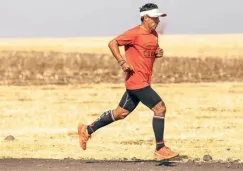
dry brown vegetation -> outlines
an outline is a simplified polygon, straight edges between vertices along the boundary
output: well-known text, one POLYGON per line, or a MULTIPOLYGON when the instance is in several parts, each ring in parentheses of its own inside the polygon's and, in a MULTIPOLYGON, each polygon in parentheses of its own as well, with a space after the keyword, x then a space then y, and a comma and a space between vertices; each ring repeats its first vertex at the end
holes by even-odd
MULTIPOLYGON (((0 84, 5 85, 33 85, 56 84, 70 84, 93 83, 115 83, 124 81, 124 77, 123 73, 111 55, 74 53, 54 52, 42 52, 32 51, 33 52, 20 51, 16 52, 4 51, 0 57, 0 84)), ((183 58, 179 57, 167 58, 162 59, 158 59, 155 63, 153 79, 154 83, 170 83, 193 82, 204 82, 227 81, 243 81, 243 58, 212 58, 208 57, 202 58, 185 57, 183 58)))

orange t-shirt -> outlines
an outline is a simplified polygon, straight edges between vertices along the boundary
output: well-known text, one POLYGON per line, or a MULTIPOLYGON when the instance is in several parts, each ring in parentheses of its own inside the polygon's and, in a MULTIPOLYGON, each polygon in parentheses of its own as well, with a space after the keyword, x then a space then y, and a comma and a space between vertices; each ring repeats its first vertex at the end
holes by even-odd
POLYGON ((156 31, 149 32, 143 29, 139 26, 137 26, 133 28, 128 30, 122 34, 115 38, 119 45, 125 47, 125 56, 127 63, 133 67, 134 71, 135 72, 129 73, 128 73, 125 80, 126 80, 126 89, 132 89, 130 90, 143 88, 151 84, 151 80, 152 74, 153 64, 155 60, 155 53, 158 47, 158 35, 156 31))

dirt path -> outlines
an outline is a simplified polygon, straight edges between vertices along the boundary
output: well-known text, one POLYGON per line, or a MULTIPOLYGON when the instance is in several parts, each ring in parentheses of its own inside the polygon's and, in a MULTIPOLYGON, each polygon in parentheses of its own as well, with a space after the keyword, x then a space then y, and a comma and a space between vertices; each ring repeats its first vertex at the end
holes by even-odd
POLYGON ((179 170, 182 171, 209 171, 207 170, 214 171, 218 170, 223 171, 233 170, 238 171, 243 170, 243 163, 177 163, 169 162, 165 163, 153 161, 95 161, 66 159, 62 160, 46 159, 0 159, 0 171, 25 171, 29 170, 42 171, 53 171, 55 170, 62 171, 66 170, 71 171, 75 170, 84 171, 108 171, 106 170, 113 171, 139 171, 143 170, 150 171, 160 170, 175 171, 179 170))

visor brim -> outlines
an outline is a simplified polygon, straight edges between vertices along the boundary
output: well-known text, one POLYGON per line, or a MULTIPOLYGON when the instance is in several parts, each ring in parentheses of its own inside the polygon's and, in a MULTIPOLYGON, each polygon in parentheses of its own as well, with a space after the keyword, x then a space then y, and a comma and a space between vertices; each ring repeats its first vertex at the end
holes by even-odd
POLYGON ((149 15, 151 17, 166 17, 168 15, 165 13, 155 13, 153 14, 146 14, 149 15))

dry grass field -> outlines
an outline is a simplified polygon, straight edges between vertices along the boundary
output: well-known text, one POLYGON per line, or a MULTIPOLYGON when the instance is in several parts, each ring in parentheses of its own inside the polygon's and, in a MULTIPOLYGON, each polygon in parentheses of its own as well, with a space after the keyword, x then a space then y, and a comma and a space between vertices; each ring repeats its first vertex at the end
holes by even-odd
MULTIPOLYGON (((112 57, 106 45, 111 38, 34 39, 0 39, 0 144, 0 158, 44 158, 127 159, 153 159, 154 139, 152 128, 152 112, 142 105, 138 106, 137 110, 124 120, 117 122, 98 131, 92 138, 86 151, 80 151, 76 128, 79 122, 90 123, 105 111, 116 107, 124 91, 124 76, 116 62, 112 57), (4 138, 9 135, 15 136, 15 141, 5 141, 4 138)), ((214 160, 240 159, 242 162, 243 154, 243 125, 243 109, 242 105, 243 97, 243 35, 165 35, 160 38, 160 45, 165 51, 165 58, 156 61, 153 78, 154 88, 162 97, 165 101, 168 109, 167 113, 165 137, 166 143, 181 154, 193 159, 198 158, 202 159, 203 155, 208 154, 212 156, 214 160)))
MULTIPOLYGON (((75 158, 79 159, 83 158, 106 159, 153 159, 154 141, 154 137, 152 129, 152 119, 153 113, 141 104, 137 107, 139 108, 124 120, 116 122, 103 129, 98 130, 93 136, 86 151, 82 151, 79 146, 76 128, 79 122, 88 123, 92 122, 106 110, 115 108, 121 97, 124 91, 123 84, 84 84, 80 85, 60 86, 53 85, 43 86, 1 86, 0 97, 1 104, 0 111, 0 150, 1 152, 0 157, 29 158, 75 158), (9 135, 14 135, 15 141, 4 141, 4 138, 9 135)), ((243 83, 228 82, 223 83, 185 84, 157 84, 152 87, 162 96, 166 103, 168 109, 167 114, 165 136, 167 145, 187 156, 191 159, 198 158, 202 159, 203 155, 208 154, 212 156, 214 160, 226 160, 230 158, 234 160, 243 158, 243 134, 242 117, 243 109, 242 105, 243 97, 243 83)))
MULTIPOLYGON (((243 34, 230 34, 222 35, 161 35, 159 38, 159 45, 163 48, 165 52, 165 56, 170 57, 199 57, 203 58, 208 57, 236 58, 242 57, 243 45, 243 34)), ((33 51, 46 52, 50 51, 65 52, 86 53, 105 54, 111 54, 108 48, 108 42, 115 37, 110 37, 98 38, 94 37, 92 38, 89 37, 85 38, 57 38, 53 39, 49 38, 35 39, 0 39, 0 55, 2 51, 33 51)), ((120 50, 123 52, 123 49, 120 50)))

